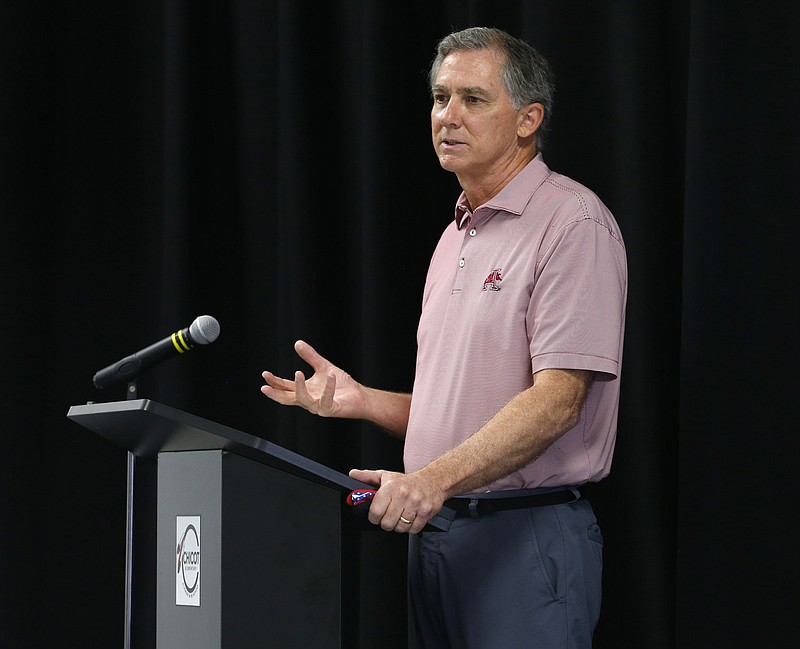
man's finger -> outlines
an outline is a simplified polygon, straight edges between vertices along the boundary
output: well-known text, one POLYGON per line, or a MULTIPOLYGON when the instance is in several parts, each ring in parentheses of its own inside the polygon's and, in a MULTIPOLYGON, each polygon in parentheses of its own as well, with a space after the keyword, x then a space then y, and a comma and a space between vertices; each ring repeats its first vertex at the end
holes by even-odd
POLYGON ((423 530, 428 521, 428 518, 421 516, 417 515, 415 518, 411 527, 408 531, 409 534, 416 534, 423 530))
POLYGON ((300 406, 313 413, 315 412, 315 406, 306 386, 304 374, 300 371, 295 372, 295 387, 296 401, 300 406))
POLYGON ((265 396, 282 405, 297 405, 295 393, 284 390, 277 390, 269 385, 261 386, 261 391, 265 396))
POLYGON ((334 398, 336 386, 336 379, 335 374, 330 373, 327 377, 325 386, 319 400, 319 410, 320 414, 328 415, 332 414, 334 406, 334 398))
POLYGON ((268 371, 263 371, 262 376, 266 383, 277 390, 281 390, 294 391, 294 382, 277 376, 268 371))
POLYGON ((371 485, 380 487, 381 483, 382 470, 373 470, 353 469, 349 471, 349 476, 360 481, 371 485))
POLYGON ((307 363, 317 372, 324 368, 327 362, 312 346, 302 340, 298 340, 294 347, 297 354, 307 363))

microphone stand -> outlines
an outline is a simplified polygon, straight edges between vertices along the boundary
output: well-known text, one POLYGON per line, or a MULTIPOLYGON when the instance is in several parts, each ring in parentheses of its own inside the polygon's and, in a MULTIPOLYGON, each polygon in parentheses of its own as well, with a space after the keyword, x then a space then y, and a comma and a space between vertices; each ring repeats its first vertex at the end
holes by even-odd
MULTIPOLYGON (((132 594, 133 586, 133 556, 134 490, 135 455, 129 450, 127 454, 126 516, 125 578, 124 639, 124 649, 131 649, 132 594)), ((126 400, 133 400, 138 398, 138 389, 134 379, 126 385, 126 400)))

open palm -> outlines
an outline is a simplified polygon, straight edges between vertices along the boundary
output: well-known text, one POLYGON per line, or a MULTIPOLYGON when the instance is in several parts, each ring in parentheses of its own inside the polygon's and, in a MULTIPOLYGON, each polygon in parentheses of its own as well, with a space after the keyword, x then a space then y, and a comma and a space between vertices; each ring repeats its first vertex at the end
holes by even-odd
POLYGON ((296 372, 293 380, 281 378, 268 371, 261 373, 267 385, 262 386, 261 390, 267 397, 281 404, 299 406, 314 414, 324 417, 363 418, 365 414, 365 400, 364 387, 345 372, 320 355, 305 341, 296 341, 295 350, 302 359, 310 365, 314 373, 308 380, 302 371, 296 372))

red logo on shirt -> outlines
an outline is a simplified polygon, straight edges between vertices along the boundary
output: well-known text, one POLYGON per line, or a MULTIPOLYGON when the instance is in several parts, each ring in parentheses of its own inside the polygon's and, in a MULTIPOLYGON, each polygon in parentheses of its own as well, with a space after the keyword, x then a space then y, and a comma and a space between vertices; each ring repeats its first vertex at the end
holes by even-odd
POLYGON ((501 269, 498 268, 493 270, 488 276, 485 280, 483 286, 483 291, 491 290, 492 291, 498 291, 502 288, 497 284, 503 279, 501 275, 501 269))

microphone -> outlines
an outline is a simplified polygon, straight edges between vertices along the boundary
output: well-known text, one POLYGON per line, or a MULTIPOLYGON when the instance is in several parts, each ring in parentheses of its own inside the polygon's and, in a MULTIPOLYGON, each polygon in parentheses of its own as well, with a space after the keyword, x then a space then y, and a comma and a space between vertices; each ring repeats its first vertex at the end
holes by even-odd
POLYGON ((133 380, 146 370, 172 357, 176 354, 182 354, 198 345, 205 345, 213 342, 218 338, 220 331, 220 325, 214 317, 207 315, 203 315, 196 318, 188 328, 181 329, 165 339, 120 360, 99 371, 94 375, 93 382, 97 388, 103 389, 112 385, 133 380))

